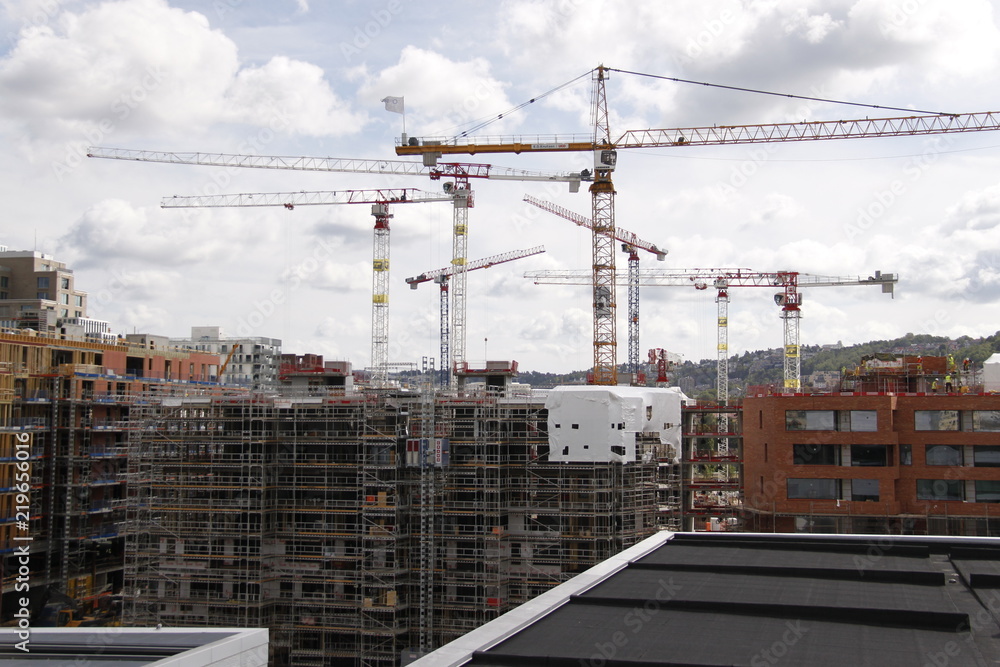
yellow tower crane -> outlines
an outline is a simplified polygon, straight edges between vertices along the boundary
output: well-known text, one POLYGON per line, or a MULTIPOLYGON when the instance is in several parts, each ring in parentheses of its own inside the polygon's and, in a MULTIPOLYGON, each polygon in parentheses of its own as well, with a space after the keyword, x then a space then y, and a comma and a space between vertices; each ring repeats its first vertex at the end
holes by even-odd
MULTIPOLYGON (((594 156, 593 182, 590 187, 593 203, 593 264, 591 281, 594 309, 594 384, 617 385, 615 315, 614 187, 610 176, 617 165, 617 151, 636 148, 672 148, 728 144, 744 144, 901 136, 912 136, 996 130, 1000 129, 1000 112, 950 114, 926 112, 900 117, 771 124, 630 130, 614 138, 609 129, 606 84, 610 72, 632 73, 601 66, 592 70, 593 86, 592 109, 594 124, 592 135, 511 136, 485 137, 468 136, 423 138, 411 137, 396 146, 396 155, 422 155, 427 163, 444 155, 460 154, 566 152, 590 151, 594 156)), ((791 308, 782 311, 789 327, 797 326, 798 310, 791 308)))

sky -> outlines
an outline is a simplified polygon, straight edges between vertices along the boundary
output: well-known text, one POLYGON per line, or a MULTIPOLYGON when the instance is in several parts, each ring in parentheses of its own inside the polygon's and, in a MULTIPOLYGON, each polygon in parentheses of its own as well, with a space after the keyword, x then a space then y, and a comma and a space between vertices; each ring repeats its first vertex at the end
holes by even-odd
MULTIPOLYGON (((482 134, 535 135, 593 132, 590 71, 602 64, 614 70, 606 84, 610 131, 902 116, 910 112, 844 105, 822 99, 950 114, 1000 110, 1000 0, 682 0, 647 4, 584 0, 465 2, 265 0, 0 0, 0 186, 5 214, 0 246, 45 252, 75 269, 77 288, 89 292, 89 313, 119 332, 187 336, 192 326, 220 325, 225 335, 279 337, 286 353, 317 353, 361 368, 370 365, 373 219, 367 205, 163 210, 160 198, 181 195, 409 187, 439 193, 443 183, 419 177, 224 168, 86 158, 87 146, 291 156, 396 159, 394 146, 404 129, 410 137, 452 136, 492 119, 482 134), (386 96, 403 97, 406 115, 385 111, 386 96)), ((900 276, 894 299, 869 286, 804 289, 800 341, 806 345, 862 342, 914 334, 986 336, 1000 330, 1000 132, 932 136, 622 150, 614 176, 617 225, 670 252, 664 263, 643 257, 643 268, 735 267, 857 278, 880 270, 900 276)), ((585 286, 532 284, 525 271, 590 269, 590 233, 521 201, 527 193, 589 216, 589 193, 554 184, 479 180, 469 218, 469 260, 544 244, 546 253, 468 274, 467 360, 516 360, 522 370, 561 372, 588 369, 593 361, 591 295, 585 286)), ((439 296, 433 283, 410 291, 404 278, 449 265, 452 249, 450 204, 417 203, 393 206, 389 314, 389 361, 418 363, 438 355, 439 296)), ((716 308, 713 291, 650 286, 640 294, 640 349, 663 348, 689 361, 716 357, 716 308)), ((782 324, 770 288, 732 289, 728 345, 732 354, 782 346, 782 324)), ((458 161, 561 173, 592 167, 590 153, 455 156, 458 161)), ((627 356, 626 298, 618 289, 618 359, 627 356)))

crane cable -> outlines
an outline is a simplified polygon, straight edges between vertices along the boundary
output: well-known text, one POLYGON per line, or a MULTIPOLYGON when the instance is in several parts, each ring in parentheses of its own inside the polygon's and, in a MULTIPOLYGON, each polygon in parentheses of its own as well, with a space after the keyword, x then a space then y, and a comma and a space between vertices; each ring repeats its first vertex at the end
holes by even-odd
MULTIPOLYGON (((749 93, 849 106, 907 112, 913 114, 921 114, 943 116, 954 116, 958 114, 948 112, 923 110, 883 105, 871 104, 769 91, 765 90, 704 82, 607 67, 608 71, 655 79, 749 93)), ((471 121, 477 123, 452 138, 465 137, 535 102, 563 89, 592 74, 596 68, 580 75, 502 113, 471 121)))
POLYGON ((486 120, 478 119, 480 122, 452 138, 464 137, 481 129, 486 126, 504 118, 504 116, 518 111, 531 104, 565 88, 575 83, 579 80, 591 74, 595 70, 590 70, 574 78, 504 112, 494 116, 482 117, 486 120))
POLYGON ((723 89, 758 94, 820 102, 877 109, 882 109, 921 114, 954 116, 958 114, 938 111, 930 111, 907 108, 853 102, 831 99, 775 92, 756 89, 688 80, 679 78, 656 75, 612 68, 607 68, 609 71, 656 79, 723 89))

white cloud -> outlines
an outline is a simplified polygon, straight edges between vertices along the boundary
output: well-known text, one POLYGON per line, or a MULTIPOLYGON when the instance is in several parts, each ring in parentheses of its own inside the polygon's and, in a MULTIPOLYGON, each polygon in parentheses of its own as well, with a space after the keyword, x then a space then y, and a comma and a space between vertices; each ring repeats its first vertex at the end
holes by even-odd
MULTIPOLYGON (((407 112, 408 130, 411 135, 454 135, 464 130, 470 122, 488 118, 505 111, 513 106, 505 94, 507 84, 491 76, 491 65, 486 59, 477 57, 466 61, 453 60, 439 53, 411 46, 402 49, 397 63, 373 75, 359 90, 359 97, 374 106, 386 95, 404 96, 407 112)), ((490 132, 498 133, 511 126, 511 119, 505 119, 491 127, 490 132)))
POLYGON ((237 122, 280 131, 318 136, 340 136, 357 132, 364 124, 365 116, 353 112, 333 92, 318 66, 277 55, 261 67, 240 67, 236 44, 221 31, 212 29, 205 15, 173 8, 164 0, 126 0, 89 5, 77 13, 63 11, 46 24, 30 26, 22 31, 14 47, 0 60, 0 109, 9 121, 17 121, 31 139, 101 143, 110 138, 123 141, 142 132, 156 132, 173 138, 191 135, 219 122, 237 122))

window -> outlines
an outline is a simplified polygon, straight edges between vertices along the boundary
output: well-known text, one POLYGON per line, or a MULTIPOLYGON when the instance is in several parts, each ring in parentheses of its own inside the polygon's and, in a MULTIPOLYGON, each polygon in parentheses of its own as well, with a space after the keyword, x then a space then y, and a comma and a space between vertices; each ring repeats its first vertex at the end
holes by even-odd
POLYGON ((914 428, 919 431, 926 430, 939 431, 937 430, 951 431, 955 431, 959 430, 959 412, 955 410, 921 411, 919 410, 914 412, 914 428))
POLYGON ((803 444, 795 444, 793 447, 793 463, 796 465, 840 465, 840 449, 839 445, 803 444))
POLYGON ((973 447, 973 462, 976 467, 1000 467, 1000 446, 985 446, 979 445, 973 447))
POLYGON ((851 466, 886 466, 890 464, 889 446, 885 445, 851 445, 851 466))
POLYGON ((912 446, 909 444, 900 444, 899 449, 900 465, 912 465, 912 446))
POLYGON ((49 293, 47 292, 39 292, 36 294, 36 298, 42 300, 48 300, 49 298, 49 293))
POLYGON ((842 410, 838 411, 826 410, 786 410, 786 430, 828 430, 877 432, 877 411, 871 410, 842 410))
POLYGON ((976 431, 980 431, 995 432, 1000 431, 1000 411, 995 411, 978 410, 973 411, 972 428, 976 431))
POLYGON ((1000 481, 992 480, 979 480, 975 482, 976 502, 1000 503, 1000 481))
POLYGON ((925 461, 926 465, 959 466, 963 465, 963 450, 961 446, 949 445, 926 445, 925 454, 925 461))
POLYGON ((928 480, 917 480, 917 498, 920 500, 946 500, 959 501, 964 500, 964 495, 963 491, 964 483, 960 480, 928 480))
POLYGON ((834 411, 803 410, 786 410, 786 430, 835 430, 835 415, 834 411))
POLYGON ((0 276, 0 288, 8 288, 9 286, 9 276, 0 276))
POLYGON ((788 499, 837 499, 841 497, 840 491, 841 479, 799 479, 789 478, 786 482, 788 499))
POLYGON ((60 280, 61 289, 68 290, 70 287, 70 281, 68 277, 61 277, 60 280))
POLYGON ((879 501, 879 480, 875 479, 855 479, 851 481, 852 492, 851 499, 854 501, 879 501))
POLYGON ((59 295, 59 299, 60 303, 67 305, 69 304, 69 294, 63 293, 59 295))
POLYGON ((81 295, 75 295, 74 298, 74 305, 77 307, 83 307, 83 296, 81 295))
POLYGON ((852 411, 841 411, 841 419, 840 430, 844 431, 867 432, 873 432, 878 430, 877 425, 877 411, 850 410, 852 411))
POLYGON ((66 309, 61 309, 60 312, 60 318, 64 318, 68 317, 68 310, 66 309))
POLYGON ((45 289, 49 288, 49 277, 45 276, 37 277, 37 289, 45 289))

